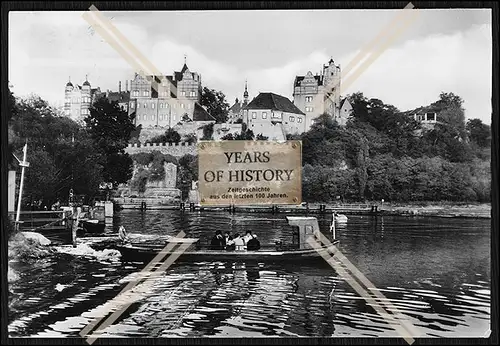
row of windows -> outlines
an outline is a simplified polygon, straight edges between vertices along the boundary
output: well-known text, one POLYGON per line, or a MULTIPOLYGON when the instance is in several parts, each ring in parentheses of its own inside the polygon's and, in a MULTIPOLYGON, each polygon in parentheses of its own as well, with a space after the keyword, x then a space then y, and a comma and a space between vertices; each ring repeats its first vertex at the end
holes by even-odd
MULTIPOLYGON (((195 91, 191 91, 189 94, 190 97, 196 97, 196 93, 195 91)), ((186 96, 186 92, 185 91, 181 91, 180 94, 182 96, 186 96)))
POLYGON ((305 109, 306 112, 313 112, 314 110, 314 108, 309 106, 306 106, 305 109))
MULTIPOLYGON (((282 117, 282 113, 273 113, 273 118, 277 118, 281 119, 282 117)), ((262 112, 262 119, 266 119, 267 117, 267 112, 262 112)), ((252 118, 255 119, 257 118, 257 112, 252 112, 252 118)), ((294 116, 290 116, 289 119, 292 122, 296 121, 294 116)), ((298 117, 297 120, 297 122, 301 123, 302 122, 302 118, 298 117)))
POLYGON ((89 109, 81 109, 81 114, 84 115, 88 115, 90 114, 89 109))
MULTIPOLYGON (((192 104, 188 103, 187 106, 187 108, 185 104, 180 104, 180 106, 183 110, 185 108, 190 109, 192 108, 192 104)), ((170 104, 166 103, 159 103, 159 108, 168 108, 170 104)), ((143 108, 148 108, 148 103, 146 102, 144 103, 143 104, 143 108)), ((134 104, 132 101, 130 104, 130 108, 132 109, 134 108, 134 104)), ((155 104, 153 101, 151 104, 151 108, 153 109, 155 108, 155 104)), ((139 108, 141 107, 141 103, 139 102, 137 102, 137 108, 139 108)), ((174 108, 176 108, 176 104, 174 102, 173 107, 174 108)))
POLYGON ((313 98, 313 96, 306 96, 305 98, 305 102, 312 102, 313 98))
MULTIPOLYGON (((144 90, 142 93, 142 96, 146 96, 145 97, 149 96, 150 92, 148 90, 144 90)), ((134 90, 132 93, 132 95, 138 97, 140 94, 139 90, 134 90)))
POLYGON ((92 98, 85 96, 81 98, 80 97, 66 98, 64 102, 68 104, 72 102, 75 103, 86 103, 84 102, 90 103, 92 98))
MULTIPOLYGON (((151 96, 150 95, 150 93, 148 90, 144 90, 142 93, 142 96, 147 97, 151 96)), ((167 91, 162 91, 160 94, 160 96, 165 97, 169 96, 169 92, 167 91)), ((132 92, 132 96, 138 97, 140 94, 139 90, 135 90, 132 92)), ((190 97, 196 97, 197 95, 196 91, 191 91, 189 94, 190 97)), ((186 96, 186 92, 185 91, 181 91, 181 96, 186 96)))
MULTIPOLYGON (((158 118, 159 121, 168 120, 168 116, 159 115, 158 118)), ((149 118, 149 120, 155 121, 156 120, 156 116, 154 115, 150 115, 149 118)), ((148 119, 148 115, 143 115, 142 118, 142 120, 147 121, 148 119)), ((176 121, 176 114, 172 115, 172 121, 176 121)), ((138 120, 141 120, 140 116, 139 118, 138 116, 138 120)))

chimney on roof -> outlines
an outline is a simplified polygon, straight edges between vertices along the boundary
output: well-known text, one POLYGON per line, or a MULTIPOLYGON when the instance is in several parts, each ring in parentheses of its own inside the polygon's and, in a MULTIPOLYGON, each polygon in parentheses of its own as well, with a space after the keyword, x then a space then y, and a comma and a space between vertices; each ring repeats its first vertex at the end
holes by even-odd
POLYGON ((121 93, 121 81, 119 81, 119 93, 121 93))

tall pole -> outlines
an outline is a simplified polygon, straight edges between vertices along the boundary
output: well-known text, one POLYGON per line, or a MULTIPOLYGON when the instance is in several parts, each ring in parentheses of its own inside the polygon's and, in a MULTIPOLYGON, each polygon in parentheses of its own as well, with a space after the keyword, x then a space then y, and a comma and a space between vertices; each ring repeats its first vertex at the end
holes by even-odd
POLYGON ((16 220, 16 227, 17 231, 19 228, 20 214, 22 195, 23 188, 25 169, 25 168, 30 166, 28 162, 26 162, 27 154, 27 143, 26 143, 23 149, 23 161, 18 164, 22 167, 21 174, 21 179, 19 193, 18 200, 18 204, 16 220))

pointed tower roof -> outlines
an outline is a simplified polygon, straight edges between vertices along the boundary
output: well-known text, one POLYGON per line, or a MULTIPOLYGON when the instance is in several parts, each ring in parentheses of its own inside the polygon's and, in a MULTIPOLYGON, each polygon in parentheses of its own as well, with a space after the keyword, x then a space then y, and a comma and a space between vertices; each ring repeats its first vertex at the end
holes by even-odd
POLYGON ((248 97, 247 83, 247 79, 245 82, 245 90, 243 95, 246 100, 248 97))
POLYGON ((69 76, 68 84, 67 82, 66 86, 69 86, 73 87, 73 83, 72 85, 71 81, 69 76))
POLYGON ((184 55, 184 63, 183 67, 181 71, 181 73, 184 73, 187 69, 189 72, 189 69, 187 65, 187 55, 184 55))
POLYGON ((88 75, 86 75, 86 81, 82 84, 85 86, 89 86, 90 88, 90 83, 88 81, 88 75))

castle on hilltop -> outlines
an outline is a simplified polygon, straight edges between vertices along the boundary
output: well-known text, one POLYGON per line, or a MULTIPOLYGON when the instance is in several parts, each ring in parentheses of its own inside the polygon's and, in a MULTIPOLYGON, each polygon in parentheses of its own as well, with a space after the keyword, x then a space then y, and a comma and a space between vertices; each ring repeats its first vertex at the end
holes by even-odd
POLYGON ((347 99, 342 99, 340 93, 341 73, 341 69, 340 65, 336 65, 332 58, 326 65, 323 65, 321 73, 314 75, 309 70, 305 76, 296 76, 294 81, 293 90, 293 101, 297 108, 306 114, 306 118, 305 131, 308 131, 318 116, 324 113, 329 114, 341 126, 345 125, 352 109, 352 107, 347 99))
POLYGON ((136 72, 134 78, 130 84, 130 99, 128 109, 129 114, 135 113, 135 125, 145 127, 161 127, 168 128, 173 127, 180 122, 215 122, 215 119, 200 105, 202 89, 201 80, 201 76, 197 73, 190 70, 185 62, 180 72, 175 71, 173 75, 161 76, 154 76, 152 75, 145 77, 136 72))

